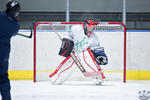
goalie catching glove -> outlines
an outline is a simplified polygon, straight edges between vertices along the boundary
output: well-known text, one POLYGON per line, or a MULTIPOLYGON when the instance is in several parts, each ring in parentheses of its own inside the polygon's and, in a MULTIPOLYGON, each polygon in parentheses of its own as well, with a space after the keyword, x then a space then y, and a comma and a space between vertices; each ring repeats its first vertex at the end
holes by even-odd
POLYGON ((66 57, 69 56, 72 51, 74 47, 74 42, 71 40, 64 38, 63 38, 61 46, 59 53, 59 55, 66 57))
POLYGON ((99 65, 106 65, 108 63, 108 59, 104 51, 104 48, 102 47, 98 48, 97 48, 93 50, 92 49, 92 53, 94 54, 94 57, 99 65))

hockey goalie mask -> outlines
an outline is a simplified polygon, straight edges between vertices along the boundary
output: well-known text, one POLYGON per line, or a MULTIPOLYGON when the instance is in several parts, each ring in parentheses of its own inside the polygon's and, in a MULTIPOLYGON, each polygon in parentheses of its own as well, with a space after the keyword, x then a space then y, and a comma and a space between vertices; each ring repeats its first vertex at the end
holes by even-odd
POLYGON ((85 29, 85 33, 89 38, 90 36, 94 30, 95 28, 96 23, 92 20, 88 20, 90 21, 85 21, 85 26, 84 31, 85 29))

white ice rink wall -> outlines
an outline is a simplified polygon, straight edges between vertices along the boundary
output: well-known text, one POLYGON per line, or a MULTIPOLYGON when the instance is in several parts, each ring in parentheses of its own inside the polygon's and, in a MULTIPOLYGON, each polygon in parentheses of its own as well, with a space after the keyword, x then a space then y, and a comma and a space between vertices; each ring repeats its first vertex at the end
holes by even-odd
MULTIPOLYGON (((150 80, 150 45, 149 47, 150 39, 150 32, 149 30, 147 31, 127 31, 127 80, 150 80)), ((21 79, 33 79, 33 39, 34 38, 30 39, 23 37, 17 35, 17 36, 12 38, 11 45, 10 63, 9 64, 9 75, 10 79, 14 80, 21 79)), ((103 38, 104 37, 99 34, 100 40, 107 41, 111 41, 115 43, 120 42, 115 40, 114 41, 113 35, 109 36, 107 37, 109 38, 103 38)), ((117 61, 117 56, 121 56, 123 55, 112 54, 107 48, 109 47, 105 47, 105 44, 101 43, 102 47, 104 45, 106 52, 108 55, 110 59, 111 57, 111 55, 117 55, 112 59, 117 61)), ((53 40, 49 41, 47 41, 47 46, 49 43, 53 43, 55 46, 59 46, 61 42, 58 45, 58 40, 54 38, 53 40)), ((112 45, 108 48, 115 48, 119 50, 122 49, 119 47, 123 47, 121 42, 120 44, 112 45)), ((21 35, 22 34, 26 34, 26 35, 30 34, 30 31, 26 30, 20 30, 21 35)), ((47 55, 43 55, 41 56, 43 59, 47 57, 47 55)), ((121 63, 119 59, 117 63, 121 63)), ((50 61, 44 61, 47 63, 50 61)), ((51 48, 52 51, 55 49, 51 48)), ((110 34, 110 32, 106 33, 109 34, 110 34)))

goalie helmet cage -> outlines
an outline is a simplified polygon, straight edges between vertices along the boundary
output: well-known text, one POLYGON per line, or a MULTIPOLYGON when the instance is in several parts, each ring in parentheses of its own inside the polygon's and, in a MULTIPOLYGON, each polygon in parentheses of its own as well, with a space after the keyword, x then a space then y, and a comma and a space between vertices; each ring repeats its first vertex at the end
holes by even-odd
MULTIPOLYGON (((58 36, 54 33, 54 31, 61 32, 59 33, 65 32, 69 32, 71 27, 71 26, 76 25, 82 25, 83 27, 84 23, 82 22, 38 22, 34 25, 34 29, 33 52, 33 81, 36 82, 38 80, 48 80, 49 73, 50 75, 51 71, 51 70, 55 70, 59 64, 61 62, 59 58, 61 58, 60 56, 56 62, 58 62, 57 65, 54 66, 55 67, 51 69, 50 65, 52 65, 53 67, 53 64, 49 63, 49 65, 43 64, 42 66, 41 61, 42 59, 44 63, 46 63, 51 62, 51 61, 46 58, 48 58, 48 53, 43 55, 42 53, 41 55, 37 52, 39 48, 41 48, 43 49, 39 52, 43 52, 48 48, 44 47, 46 48, 43 48, 39 46, 37 49, 38 39, 38 35, 40 35, 39 38, 43 38, 42 36, 43 36, 49 32, 52 33, 52 31, 54 36, 55 35, 56 36, 50 39, 54 39, 56 41, 58 41, 59 39, 57 40, 58 36), (52 24, 54 26, 55 30, 54 30, 50 24, 52 24), (47 75, 40 74, 40 76, 39 73, 47 73, 47 75), (37 61, 37 56, 39 56, 40 60, 37 61), (38 79, 39 77, 40 77, 44 79, 38 79), (41 64, 37 65, 37 62, 41 64), (45 69, 43 68, 48 67, 45 69), (48 78, 45 78, 43 77, 47 77, 48 78), (46 61, 43 60, 46 59, 48 60, 44 60, 46 61), (41 66, 43 67, 40 67, 41 66), (39 67, 41 68, 38 68, 39 67)), ((125 84, 126 80, 126 27, 123 23, 119 22, 96 22, 97 24, 95 28, 95 34, 96 32, 103 33, 105 31, 110 32, 114 32, 118 31, 122 33, 123 33, 121 39, 122 37, 122 48, 121 55, 122 69, 121 68, 122 75, 121 73, 122 80, 125 84)), ((48 44, 53 44, 53 47, 61 48, 60 47, 60 45, 58 45, 54 44, 53 40, 49 40, 48 40, 42 44, 42 42, 39 42, 39 44, 44 45, 48 45, 46 46, 49 47, 48 44)), ((58 55, 58 53, 58 49, 52 50, 54 49, 50 47, 52 49, 48 49, 52 51, 50 52, 49 50, 49 54, 50 53, 57 52, 56 55, 58 55)), ((62 38, 63 36, 61 33, 61 35, 59 34, 61 37, 58 38, 62 38)), ((109 61, 112 61, 109 58, 109 54, 108 57, 109 61)), ((51 35, 49 34, 51 38, 53 36, 51 35)), ((106 51, 107 49, 105 48, 105 44, 104 47, 106 51)), ((119 73, 117 70, 116 73, 119 73)), ((61 42, 57 44, 61 44, 61 42)), ((116 54, 119 55, 120 57, 120 54, 116 54)), ((42 39, 45 40, 45 39, 46 38, 42 39)), ((52 56, 55 57, 55 55, 52 56)), ((52 61, 53 63, 55 62, 53 61, 52 61)), ((46 36, 48 39, 47 35, 46 36)), ((101 38, 100 41, 101 43, 101 38)), ((104 73, 105 75, 105 70, 104 73)), ((107 80, 107 75, 106 78, 107 80)), ((108 41, 107 39, 106 41, 108 41)), ((118 49, 120 49, 119 47, 118 49)), ((110 72, 109 70, 108 72, 110 72)), ((103 41, 102 42, 103 44, 103 41)), ((111 77, 111 74, 110 75, 111 77)))

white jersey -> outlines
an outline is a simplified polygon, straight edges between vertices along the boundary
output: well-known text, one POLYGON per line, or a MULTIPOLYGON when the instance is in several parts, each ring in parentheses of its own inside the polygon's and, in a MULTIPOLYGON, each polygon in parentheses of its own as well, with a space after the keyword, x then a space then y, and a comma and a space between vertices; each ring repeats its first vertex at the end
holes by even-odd
POLYGON ((82 52, 82 51, 87 49, 88 48, 92 49, 91 50, 96 47, 99 47, 100 45, 99 40, 95 33, 92 33, 89 38, 86 34, 85 36, 84 30, 82 26, 83 25, 75 25, 73 26, 72 27, 70 31, 69 31, 65 37, 66 38, 73 40, 74 44, 74 50, 77 52, 82 52))

